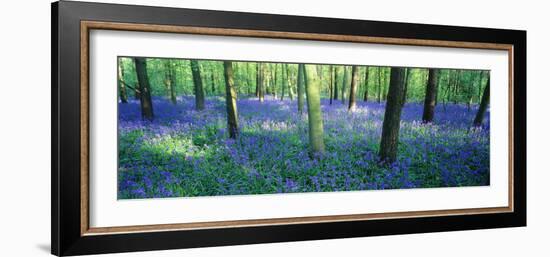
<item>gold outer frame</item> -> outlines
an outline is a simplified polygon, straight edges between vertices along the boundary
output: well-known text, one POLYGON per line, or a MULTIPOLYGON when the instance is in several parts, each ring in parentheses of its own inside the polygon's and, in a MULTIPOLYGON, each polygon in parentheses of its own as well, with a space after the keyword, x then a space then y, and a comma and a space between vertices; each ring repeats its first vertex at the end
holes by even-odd
POLYGON ((283 225, 331 222, 356 221, 386 219, 483 214, 514 212, 514 202, 513 123, 513 87, 513 50, 513 45, 509 44, 432 40, 340 35, 290 32, 199 27, 126 23, 90 21, 84 20, 80 22, 80 118, 80 178, 80 236, 87 236, 107 234, 133 233, 184 230, 283 225), (289 39, 383 44, 479 49, 508 50, 509 81, 508 86, 509 95, 508 104, 508 132, 509 144, 508 159, 509 163, 508 206, 498 207, 416 211, 322 216, 318 216, 260 219, 202 222, 109 227, 89 227, 89 80, 89 34, 91 30, 112 30, 190 34, 289 39))

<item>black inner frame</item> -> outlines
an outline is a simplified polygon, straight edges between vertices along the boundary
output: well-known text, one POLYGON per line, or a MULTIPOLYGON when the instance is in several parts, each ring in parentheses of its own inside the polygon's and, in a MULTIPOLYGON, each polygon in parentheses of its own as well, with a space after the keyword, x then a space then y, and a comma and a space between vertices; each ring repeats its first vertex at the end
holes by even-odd
POLYGON ((52 45, 52 75, 51 79, 52 101, 52 135, 51 192, 52 196, 51 217, 51 252, 56 255, 72 255, 232 245, 385 235, 526 226, 526 31, 416 24, 310 17, 155 7, 63 1, 52 4, 52 45), (463 215, 320 223, 191 230, 80 236, 80 230, 80 25, 81 20, 241 29, 400 38, 509 44, 513 45, 513 101, 514 105, 513 122, 514 211, 506 213, 463 215))

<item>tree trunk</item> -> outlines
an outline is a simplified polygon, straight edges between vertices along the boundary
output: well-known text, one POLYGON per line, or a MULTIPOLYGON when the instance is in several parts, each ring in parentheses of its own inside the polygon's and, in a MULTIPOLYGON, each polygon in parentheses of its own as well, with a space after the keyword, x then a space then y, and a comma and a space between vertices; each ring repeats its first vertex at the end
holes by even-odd
POLYGON ((378 100, 377 98, 378 103, 381 103, 382 89, 382 79, 381 81, 382 75, 382 67, 378 67, 378 100))
POLYGON ((478 85, 478 103, 481 103, 482 95, 482 85, 483 71, 481 71, 479 72, 478 85))
POLYGON ((487 80, 480 105, 473 124, 474 126, 478 127, 482 125, 483 119, 486 111, 489 104, 490 98, 490 76, 487 80))
POLYGON ((407 93, 409 85, 409 77, 411 74, 412 70, 411 68, 407 68, 406 70, 405 81, 404 89, 403 98, 401 102, 402 106, 404 106, 407 100, 407 93))
POLYGON ((223 61, 224 69, 225 86, 226 96, 226 106, 228 127, 229 137, 233 139, 237 139, 239 132, 238 123, 237 100, 237 94, 235 88, 233 74, 232 61, 223 61))
POLYGON ((289 69, 288 64, 285 64, 284 67, 285 75, 285 79, 286 77, 284 84, 285 82, 285 87, 289 88, 288 89, 288 92, 290 100, 293 101, 294 95, 294 93, 291 86, 291 79, 289 73, 289 69))
POLYGON ((258 83, 259 81, 258 88, 258 94, 259 100, 260 102, 264 102, 265 82, 265 73, 264 69, 265 67, 263 63, 260 63, 259 66, 259 78, 258 83))
POLYGON ((175 105, 177 102, 176 97, 175 86, 174 71, 173 73, 172 62, 169 60, 164 60, 165 78, 165 84, 166 88, 169 93, 169 98, 170 96, 171 103, 175 105))
POLYGON ((333 99, 336 100, 338 100, 338 95, 339 89, 338 90, 339 79, 339 75, 338 77, 339 72, 337 71, 339 71, 338 67, 335 67, 334 72, 334 95, 333 99))
POLYGON ((154 119, 154 115, 152 101, 150 91, 150 87, 149 80, 147 72, 147 64, 145 58, 134 58, 135 67, 139 86, 140 96, 141 113, 142 119, 148 120, 152 121, 154 119))
POLYGON ((369 67, 366 67, 365 70, 364 88, 365 88, 363 99, 365 103, 366 102, 368 101, 368 96, 369 90, 368 92, 369 72, 369 67))
POLYGON ((424 104, 423 115, 422 119, 423 123, 428 123, 433 122, 435 106, 436 106, 436 99, 438 86, 437 81, 438 83, 438 73, 437 69, 429 69, 428 82, 426 88, 425 99, 424 104))
POLYGON ((213 95, 217 94, 216 93, 216 90, 214 73, 214 69, 212 69, 211 74, 211 90, 213 95))
POLYGON ((306 83, 306 94, 308 109, 309 138, 310 144, 310 149, 312 157, 316 157, 324 152, 325 149, 323 135, 323 125, 321 109, 320 102, 320 82, 317 73, 315 65, 303 65, 304 72, 306 83))
POLYGON ((298 67, 297 85, 298 97, 297 95, 298 101, 298 111, 301 115, 303 113, 304 97, 304 79, 305 81, 304 74, 305 70, 304 69, 304 64, 299 64, 298 67))
POLYGON ((286 85, 286 78, 284 76, 284 68, 282 64, 280 66, 280 75, 281 84, 281 94, 280 99, 281 101, 284 100, 284 97, 286 85))
POLYGON ((341 98, 342 104, 345 104, 345 94, 346 88, 348 81, 348 77, 347 68, 345 65, 343 68, 343 77, 341 89, 341 98))
POLYGON ((120 96, 121 103, 127 103, 128 101, 125 83, 124 78, 124 70, 122 60, 123 59, 119 58, 118 67, 118 76, 119 94, 119 98, 120 96))
POLYGON ((194 84, 195 104, 196 111, 197 110, 203 110, 205 107, 204 92, 201 75, 200 68, 197 60, 190 60, 190 62, 192 73, 193 80, 194 84))
POLYGON ((329 93, 329 103, 331 106, 333 101, 334 87, 334 69, 333 65, 330 65, 330 70, 329 68, 330 76, 329 93))
POLYGON ((255 96, 259 98, 259 88, 261 76, 260 65, 261 67, 260 63, 256 63, 256 81, 255 96))
POLYGON ((390 73, 390 81, 388 98, 386 103, 385 112, 383 123, 382 135, 380 145, 380 150, 379 154, 381 162, 391 163, 395 162, 397 158, 398 145, 399 139, 400 119, 402 108, 401 101, 403 97, 404 89, 404 80, 406 73, 406 68, 391 68, 390 73))
POLYGON ((352 76, 350 88, 349 100, 348 111, 355 111, 356 107, 356 94, 357 88, 359 81, 359 66, 353 66, 352 69, 352 76))

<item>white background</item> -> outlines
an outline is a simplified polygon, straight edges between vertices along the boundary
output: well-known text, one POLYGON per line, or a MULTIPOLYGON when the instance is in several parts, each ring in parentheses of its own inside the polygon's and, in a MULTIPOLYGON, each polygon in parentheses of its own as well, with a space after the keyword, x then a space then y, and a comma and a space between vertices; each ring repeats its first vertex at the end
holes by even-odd
MULTIPOLYGON (((544 1, 477 1, 465 0, 444 4, 440 1, 416 0, 353 1, 347 0, 325 2, 280 0, 274 1, 206 1, 202 0, 178 1, 118 1, 125 3, 161 4, 194 8, 317 16, 487 27, 528 29, 528 110, 528 227, 501 229, 331 240, 238 246, 121 254, 116 256, 314 256, 359 256, 374 255, 395 256, 399 255, 416 256, 549 256, 548 243, 550 224, 550 210, 548 198, 550 194, 550 172, 547 166, 550 124, 547 120, 547 101, 550 91, 546 74, 550 55, 550 35, 546 24, 550 21, 544 1)), ((11 1, 3 6, 0 15, 2 30, 0 73, 2 77, 0 81, 0 171, 4 175, 0 182, 0 195, 2 202, 0 214, 0 256, 47 256, 49 251, 50 221, 50 108, 50 1, 46 0, 24 1, 11 1)))
POLYGON ((90 123, 92 127, 90 137, 90 227, 99 227, 238 220, 393 212, 475 208, 508 206, 508 88, 508 53, 504 50, 487 50, 333 42, 193 35, 95 30, 90 35, 90 123), (490 186, 394 190, 376 190, 330 193, 273 194, 240 196, 131 200, 117 201, 117 100, 117 88, 115 84, 117 76, 117 56, 144 56, 212 59, 278 61, 316 63, 374 64, 388 66, 461 68, 490 70, 492 87, 491 104, 491 167, 490 186))

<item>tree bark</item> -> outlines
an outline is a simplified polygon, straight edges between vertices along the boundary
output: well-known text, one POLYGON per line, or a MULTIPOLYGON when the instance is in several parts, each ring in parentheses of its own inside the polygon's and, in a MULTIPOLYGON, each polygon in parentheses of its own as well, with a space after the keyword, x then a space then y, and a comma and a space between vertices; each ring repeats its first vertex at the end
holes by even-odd
POLYGON ((147 72, 147 64, 145 58, 134 58, 135 67, 139 86, 140 96, 141 113, 142 119, 148 120, 152 121, 154 119, 154 115, 152 101, 151 97, 149 80, 147 72))
POLYGON ((315 65, 305 65, 305 67, 303 66, 306 83, 306 94, 308 109, 309 138, 310 144, 310 152, 312 157, 316 157, 323 153, 325 149, 323 135, 323 125, 321 109, 320 102, 320 82, 317 73, 315 65))
POLYGON ((489 104, 490 98, 490 76, 487 80, 486 84, 478 111, 474 120, 473 125, 477 127, 481 126, 482 124, 485 113, 489 104))
POLYGON ((382 135, 380 145, 380 150, 379 154, 381 162, 390 163, 395 162, 397 158, 398 144, 399 140, 400 120, 402 109, 401 101, 403 97, 406 71, 406 68, 391 68, 390 73, 390 81, 388 97, 386 104, 385 113, 383 122, 382 135))
POLYGON ((205 107, 204 92, 201 75, 200 68, 197 60, 190 60, 190 62, 194 84, 195 104, 196 111, 197 110, 203 110, 205 107))
POLYGON ((348 111, 355 111, 356 107, 356 94, 357 88, 359 81, 359 67, 357 66, 353 66, 352 69, 352 76, 350 88, 349 98, 348 111))
POLYGON ((127 103, 128 101, 125 83, 124 80, 124 70, 122 60, 123 59, 119 58, 118 65, 118 76, 119 94, 119 98, 120 96, 121 103, 127 103))
POLYGON ((226 106, 228 127, 229 137, 233 139, 237 139, 239 132, 238 122, 237 103, 237 94, 235 88, 233 74, 232 61, 223 61, 224 67, 225 88, 226 94, 226 106))

